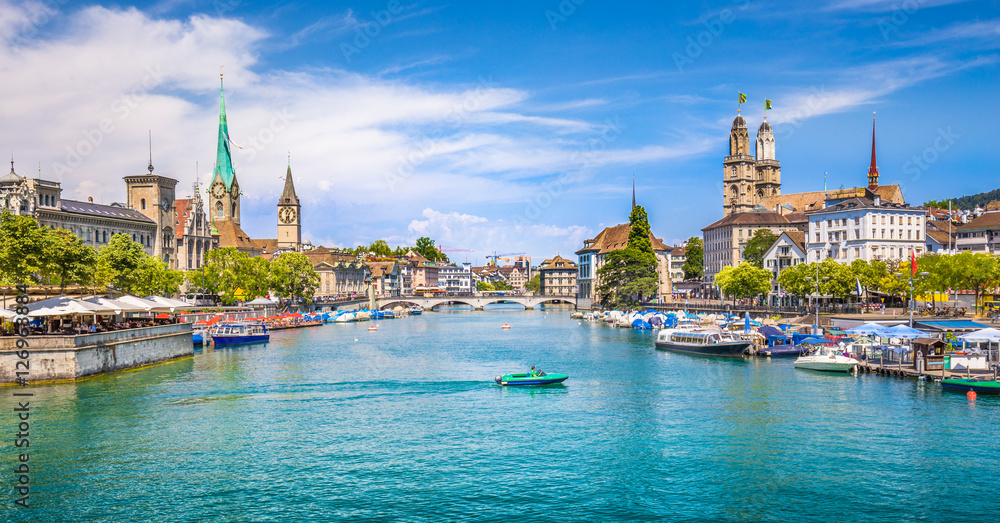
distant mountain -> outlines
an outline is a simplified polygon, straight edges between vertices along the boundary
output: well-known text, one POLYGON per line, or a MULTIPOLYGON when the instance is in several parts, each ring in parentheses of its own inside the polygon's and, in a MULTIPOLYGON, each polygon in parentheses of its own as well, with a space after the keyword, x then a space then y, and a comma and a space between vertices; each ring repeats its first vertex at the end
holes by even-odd
MULTIPOLYGON (((1000 200, 1000 188, 992 191, 952 199, 952 209, 973 209, 977 206, 984 208, 989 202, 1000 200)), ((930 207, 944 209, 948 209, 948 200, 941 200, 937 201, 929 201, 924 203, 924 207, 930 207)))

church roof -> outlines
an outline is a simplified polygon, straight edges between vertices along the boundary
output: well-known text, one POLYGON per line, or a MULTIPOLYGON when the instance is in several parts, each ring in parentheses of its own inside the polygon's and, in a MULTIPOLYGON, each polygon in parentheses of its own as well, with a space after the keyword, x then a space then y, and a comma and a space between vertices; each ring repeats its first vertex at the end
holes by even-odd
POLYGON ((732 127, 733 130, 740 129, 746 129, 747 127, 746 122, 742 116, 742 115, 738 114, 736 118, 734 119, 732 127))
MULTIPOLYGON (((611 251, 623 249, 627 246, 629 234, 631 231, 631 223, 626 223, 603 229, 595 238, 585 241, 585 247, 575 253, 578 254, 585 252, 595 252, 598 254, 604 254, 611 251)), ((659 252, 668 251, 671 249, 664 244, 662 240, 654 237, 651 231, 649 235, 652 245, 653 252, 659 252)))
POLYGON ((231 220, 216 220, 213 224, 219 234, 219 248, 234 247, 239 251, 250 253, 259 252, 259 249, 254 241, 240 227, 240 226, 231 220))
POLYGON ((217 179, 221 179, 227 190, 231 189, 235 176, 235 170, 233 166, 227 119, 221 75, 220 76, 220 111, 218 135, 217 154, 216 164, 214 169, 213 182, 217 179))
POLYGON ((275 237, 275 239, 259 239, 253 240, 255 244, 262 253, 272 254, 277 251, 277 245, 278 241, 275 237))
POLYGON ((775 225, 784 225, 791 226, 795 223, 788 215, 784 215, 774 212, 768 211, 758 212, 752 212, 736 213, 725 217, 717 221, 702 229, 704 231, 727 226, 740 225, 752 226, 775 225))
MULTIPOLYGON (((788 206, 798 212, 815 211, 823 208, 826 199, 839 199, 865 196, 865 188, 851 188, 826 191, 818 191, 773 195, 764 197, 758 205, 770 211, 779 206, 788 206)), ((878 186, 873 193, 885 201, 895 203, 905 203, 899 184, 878 186)))
POLYGON ((299 205, 299 201, 296 194, 294 187, 292 173, 289 165, 285 176, 283 192, 279 200, 279 205, 299 205))

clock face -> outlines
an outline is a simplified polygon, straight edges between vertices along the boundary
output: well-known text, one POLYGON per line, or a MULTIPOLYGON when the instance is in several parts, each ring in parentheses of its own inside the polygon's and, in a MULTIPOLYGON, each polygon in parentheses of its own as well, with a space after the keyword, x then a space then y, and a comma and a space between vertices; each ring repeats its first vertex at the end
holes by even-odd
POLYGON ((283 207, 279 213, 279 220, 283 223, 293 223, 297 216, 296 209, 289 207, 283 207))
POLYGON ((222 198, 225 194, 226 190, 224 184, 221 182, 215 182, 213 185, 211 190, 213 195, 217 198, 222 198))

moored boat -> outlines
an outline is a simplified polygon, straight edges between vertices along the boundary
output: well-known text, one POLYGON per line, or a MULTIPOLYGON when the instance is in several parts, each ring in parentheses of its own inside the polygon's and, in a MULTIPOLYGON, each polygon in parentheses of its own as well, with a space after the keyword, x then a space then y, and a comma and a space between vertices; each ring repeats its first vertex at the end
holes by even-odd
POLYGON ((663 329, 658 332, 655 344, 657 349, 675 352, 717 357, 742 357, 752 343, 747 340, 742 340, 730 333, 707 329, 663 329))
POLYGON ((527 373, 510 373, 500 376, 496 376, 495 380, 498 384, 506 386, 523 385, 543 385, 559 383, 566 380, 569 376, 564 374, 547 373, 542 372, 533 376, 527 373))
POLYGON ((762 349, 759 353, 760 355, 772 357, 781 357, 800 356, 807 353, 812 348, 800 345, 775 345, 762 349))
POLYGON ((411 315, 421 315, 423 311, 422 307, 418 306, 414 306, 408 309, 408 314, 411 315))
POLYGON ((977 376, 976 378, 950 378, 942 379, 940 382, 943 388, 964 391, 973 391, 977 393, 1000 394, 1000 381, 992 380, 986 380, 977 376))
POLYGON ((209 335, 216 346, 254 343, 265 342, 269 341, 269 334, 267 326, 259 323, 251 324, 230 324, 217 324, 210 329, 209 335))
POLYGON ((817 347, 814 352, 800 356, 794 363, 794 367, 812 370, 834 372, 851 372, 859 364, 858 360, 851 356, 842 352, 840 347, 830 345, 817 347))

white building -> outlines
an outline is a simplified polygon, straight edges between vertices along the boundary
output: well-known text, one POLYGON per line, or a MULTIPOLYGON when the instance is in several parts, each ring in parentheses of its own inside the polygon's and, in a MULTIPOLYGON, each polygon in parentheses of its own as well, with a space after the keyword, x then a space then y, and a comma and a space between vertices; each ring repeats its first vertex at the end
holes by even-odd
POLYGON ((1000 253, 1000 208, 994 205, 997 202, 992 202, 983 214, 957 229, 955 240, 955 250, 960 251, 984 252, 996 255, 1000 253))
POLYGON ((782 233, 763 256, 763 267, 773 273, 772 288, 768 295, 768 304, 773 305, 793 305, 794 297, 788 295, 782 291, 777 281, 782 270, 806 262, 805 239, 805 233, 801 231, 787 231, 782 233))
POLYGON ((439 288, 449 293, 466 294, 471 294, 473 290, 473 276, 471 263, 465 262, 461 267, 451 266, 446 266, 438 268, 438 282, 439 288))
POLYGON ((817 262, 827 258, 832 258, 847 265, 857 259, 867 260, 909 259, 911 251, 918 256, 927 251, 925 233, 927 210, 920 208, 912 208, 905 204, 883 202, 877 196, 873 199, 856 197, 834 202, 829 200, 825 208, 809 213, 808 232, 806 239, 807 262, 817 262))

